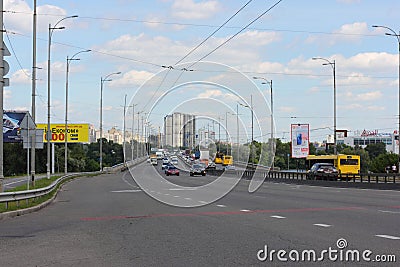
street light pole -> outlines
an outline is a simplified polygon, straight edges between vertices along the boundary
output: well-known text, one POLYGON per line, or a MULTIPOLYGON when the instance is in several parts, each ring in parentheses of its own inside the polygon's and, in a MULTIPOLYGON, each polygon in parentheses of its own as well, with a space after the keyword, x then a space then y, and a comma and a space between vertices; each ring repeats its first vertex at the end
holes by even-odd
POLYGON ((49 24, 48 31, 48 56, 47 77, 48 81, 47 86, 48 92, 47 119, 47 131, 46 135, 47 147, 47 178, 50 179, 50 143, 52 139, 51 137, 50 124, 50 109, 51 103, 50 92, 51 92, 50 88, 51 82, 50 84, 51 56, 51 40, 52 34, 54 30, 63 29, 65 29, 65 27, 57 27, 58 24, 62 21, 66 19, 72 18, 76 18, 79 16, 76 15, 72 16, 65 17, 58 21, 54 26, 55 27, 51 27, 51 24, 49 24))
POLYGON ((334 100, 334 132, 334 154, 337 155, 337 145, 336 126, 336 64, 334 59, 332 62, 327 59, 319 57, 314 57, 311 59, 316 60, 323 60, 327 62, 322 64, 323 65, 329 65, 332 67, 333 73, 334 100))
POLYGON ((374 25, 371 27, 380 28, 384 28, 392 32, 390 33, 385 33, 385 35, 392 36, 396 37, 398 42, 398 86, 398 103, 399 101, 398 107, 399 111, 398 116, 398 147, 399 151, 398 164, 398 170, 400 170, 400 30, 398 34, 392 29, 388 27, 384 26, 374 25))
POLYGON ((99 153, 100 171, 102 171, 103 160, 102 153, 102 139, 103 133, 102 116, 102 111, 103 93, 103 83, 106 81, 113 81, 110 79, 108 79, 110 76, 118 74, 121 74, 121 72, 115 72, 107 75, 104 79, 101 76, 101 85, 100 104, 100 136, 99 153))
POLYGON ((86 52, 90 52, 92 50, 82 50, 84 51, 80 51, 75 54, 70 58, 67 55, 66 66, 66 89, 65 108, 65 133, 64 137, 65 143, 65 153, 64 158, 65 156, 64 169, 64 173, 67 174, 68 172, 68 151, 67 147, 68 141, 68 88, 69 82, 68 84, 69 78, 69 65, 72 60, 80 60, 79 58, 75 58, 78 54, 86 52))
POLYGON ((254 120, 253 109, 252 96, 251 94, 251 99, 250 106, 240 103, 238 104, 244 107, 249 108, 251 111, 251 141, 250 150, 251 164, 252 168, 254 168, 253 155, 253 151, 254 133, 254 120))
MULTIPOLYGON (((266 81, 261 83, 264 84, 269 84, 270 86, 270 99, 271 111, 270 120, 270 124, 271 130, 270 128, 271 148, 271 152, 274 153, 274 134, 273 115, 273 82, 272 80, 268 80, 262 77, 253 77, 253 79, 260 79, 266 81)), ((274 167, 274 160, 272 160, 271 164, 272 170, 274 167)))

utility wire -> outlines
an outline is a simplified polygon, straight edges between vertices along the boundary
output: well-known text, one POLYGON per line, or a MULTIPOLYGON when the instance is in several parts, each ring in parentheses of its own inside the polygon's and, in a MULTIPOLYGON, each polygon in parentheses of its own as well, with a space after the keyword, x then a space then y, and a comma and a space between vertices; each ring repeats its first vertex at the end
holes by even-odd
MULTIPOLYGON (((178 22, 159 21, 130 19, 120 18, 95 17, 87 16, 79 16, 80 19, 104 20, 109 21, 131 22, 140 23, 156 24, 169 25, 183 26, 202 27, 216 28, 219 27, 218 25, 206 24, 184 23, 178 22)), ((332 35, 355 36, 364 36, 379 37, 383 36, 380 34, 367 34, 353 33, 331 32, 315 31, 297 30, 277 29, 263 28, 249 27, 248 29, 254 30, 269 31, 289 32, 294 33, 322 34, 332 35)), ((31 13, 27 12, 16 11, 10 10, 5 10, 4 13, 21 14, 26 14, 31 15, 31 13)), ((45 13, 36 15, 40 16, 46 16, 63 17, 63 15, 55 14, 50 14, 45 13)), ((240 29, 240 26, 224 26, 224 28, 231 29, 240 29)))
MULTIPOLYGON (((12 54, 15 58, 21 70, 26 76, 30 78, 31 77, 22 66, 22 65, 15 51, 11 41, 9 37, 9 33, 6 29, 6 27, 3 21, 4 32, 6 33, 6 36, 9 44, 12 51, 12 54)), ((12 33, 11 31, 10 33, 12 33)))
POLYGON ((235 34, 219 45, 211 51, 205 55, 195 62, 191 64, 188 68, 190 68, 194 66, 194 65, 207 57, 213 53, 221 47, 227 43, 242 32, 259 19, 271 10, 281 2, 284 0, 280 0, 277 2, 261 14, 256 18, 249 23, 235 34))
POLYGON ((246 4, 241 7, 240 9, 221 25, 209 35, 200 43, 190 51, 182 58, 175 63, 175 65, 179 64, 181 62, 191 54, 198 48, 208 40, 223 27, 230 21, 239 13, 249 4, 254 0, 249 0, 246 4))

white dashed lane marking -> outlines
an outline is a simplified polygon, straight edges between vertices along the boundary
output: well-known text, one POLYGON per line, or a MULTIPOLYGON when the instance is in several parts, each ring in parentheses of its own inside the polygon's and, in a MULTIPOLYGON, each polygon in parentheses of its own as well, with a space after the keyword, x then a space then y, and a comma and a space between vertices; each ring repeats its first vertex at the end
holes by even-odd
POLYGON ((239 211, 243 212, 250 212, 250 210, 245 209, 243 209, 239 211))
POLYGON ((224 205, 223 205, 220 204, 215 206, 219 207, 226 207, 226 205, 224 205))
POLYGON ((281 216, 277 215, 269 216, 272 218, 281 219, 285 219, 286 217, 281 216))
POLYGON ((116 190, 114 191, 110 191, 113 193, 131 193, 138 192, 142 192, 142 190, 116 190))
POLYGON ((387 235, 375 235, 375 236, 388 239, 395 240, 400 240, 400 237, 393 236, 387 235))
POLYGON ((328 228, 326 227, 331 227, 331 225, 325 224, 313 224, 314 226, 323 227, 328 228))
POLYGON ((400 212, 393 211, 379 210, 378 209, 379 212, 388 213, 396 214, 400 214, 400 212))

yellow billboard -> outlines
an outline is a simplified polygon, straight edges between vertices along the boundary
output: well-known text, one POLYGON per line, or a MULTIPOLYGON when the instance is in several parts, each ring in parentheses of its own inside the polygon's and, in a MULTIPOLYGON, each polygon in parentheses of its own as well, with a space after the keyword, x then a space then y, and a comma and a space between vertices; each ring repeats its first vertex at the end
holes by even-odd
MULTIPOLYGON (((68 124, 67 137, 65 134, 65 124, 50 124, 51 138, 51 143, 65 143, 65 137, 68 143, 89 143, 89 124, 68 124)), ((44 130, 43 138, 43 142, 47 142, 46 133, 47 135, 47 124, 37 124, 37 128, 44 130)))

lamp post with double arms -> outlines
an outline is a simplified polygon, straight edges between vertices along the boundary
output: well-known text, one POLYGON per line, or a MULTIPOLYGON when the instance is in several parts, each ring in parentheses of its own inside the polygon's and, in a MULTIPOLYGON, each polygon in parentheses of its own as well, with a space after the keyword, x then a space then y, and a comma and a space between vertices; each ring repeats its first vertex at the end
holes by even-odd
POLYGON ((244 107, 249 108, 251 111, 251 141, 250 152, 251 164, 252 168, 254 168, 253 155, 253 151, 254 133, 254 117, 253 110, 252 95, 249 97, 251 97, 250 106, 248 105, 243 104, 239 102, 239 106, 240 105, 244 107))
POLYGON ((100 171, 102 171, 103 160, 102 153, 102 146, 103 130, 102 119, 102 115, 103 109, 102 111, 103 93, 103 86, 104 82, 108 81, 112 81, 112 80, 108 78, 113 75, 121 74, 121 72, 115 72, 107 75, 104 79, 101 76, 101 85, 100 104, 100 136, 99 143, 100 141, 99 148, 99 155, 100 171))
POLYGON ((333 78, 334 100, 334 132, 334 153, 336 156, 337 152, 337 146, 336 127, 336 65, 335 60, 331 61, 330 61, 327 59, 319 57, 314 57, 311 59, 316 60, 322 60, 326 62, 321 65, 329 65, 332 67, 333 73, 333 78))
POLYGON ((64 137, 65 143, 65 156, 64 171, 66 175, 68 172, 68 151, 67 147, 68 139, 68 95, 69 75, 69 65, 72 60, 80 60, 79 58, 75 58, 78 54, 86 52, 90 52, 92 50, 83 50, 76 53, 70 58, 67 55, 66 64, 66 88, 65 107, 65 133, 64 137))
POLYGON ((398 103, 399 101, 398 107, 399 111, 398 112, 398 147, 399 151, 398 164, 398 170, 400 170, 400 30, 399 33, 397 33, 392 29, 390 28, 385 26, 373 25, 372 27, 378 28, 382 28, 386 29, 390 31, 390 33, 385 33, 385 35, 389 36, 393 36, 397 38, 398 44, 398 89, 398 103))
MULTIPOLYGON (((271 145, 272 153, 275 149, 274 148, 274 134, 273 115, 273 84, 272 80, 268 80, 262 77, 253 77, 253 79, 258 79, 263 80, 265 81, 261 83, 264 84, 269 84, 270 86, 270 98, 271 110, 270 125, 271 129, 270 130, 271 145)), ((274 163, 272 160, 271 166, 274 167, 274 163)))
POLYGON ((46 135, 47 147, 47 177, 49 180, 50 176, 50 143, 52 139, 51 137, 50 122, 50 109, 51 103, 50 92, 51 92, 50 88, 51 82, 50 84, 51 56, 51 42, 52 34, 54 30, 58 30, 65 29, 65 27, 57 27, 58 24, 62 21, 66 19, 72 18, 76 18, 79 16, 75 15, 73 16, 68 16, 63 18, 56 23, 53 28, 50 23, 48 29, 48 58, 47 75, 48 97, 47 114, 48 118, 47 123, 47 131, 46 135))

